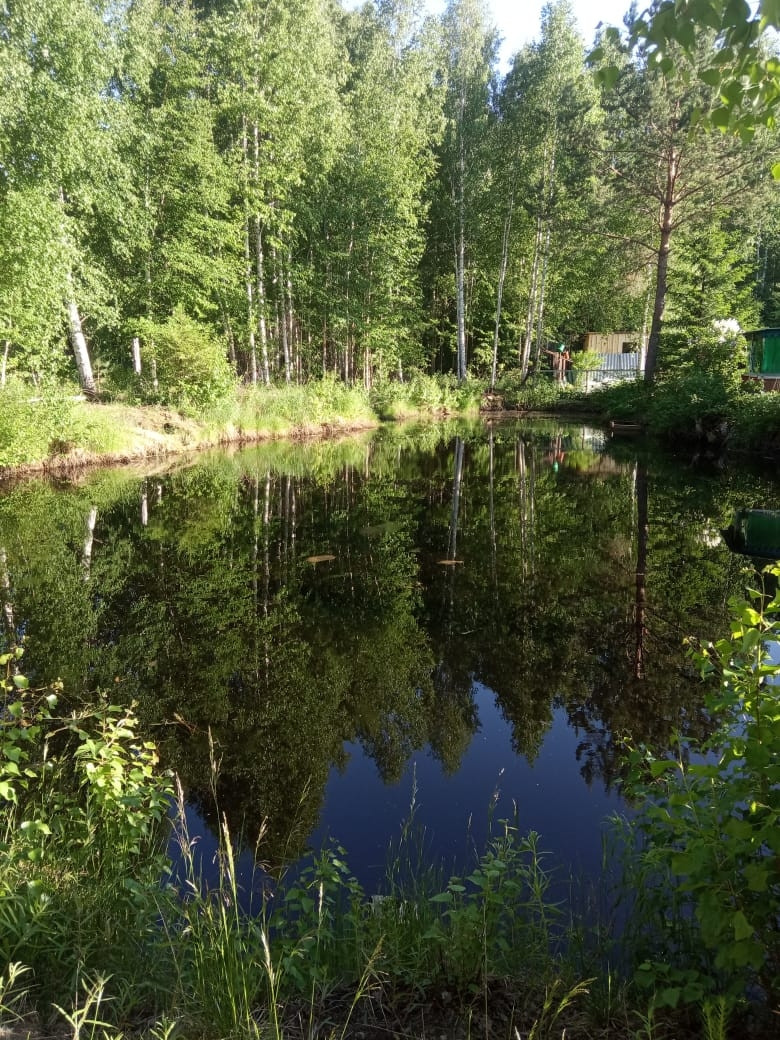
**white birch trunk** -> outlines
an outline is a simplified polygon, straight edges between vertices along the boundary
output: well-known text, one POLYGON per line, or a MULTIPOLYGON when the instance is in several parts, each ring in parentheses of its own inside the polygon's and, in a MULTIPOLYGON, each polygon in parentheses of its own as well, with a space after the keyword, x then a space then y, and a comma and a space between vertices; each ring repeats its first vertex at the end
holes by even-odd
POLYGON ((92 396, 96 395, 96 390, 90 357, 78 309, 75 301, 71 299, 66 304, 69 327, 69 336, 79 375, 80 385, 87 395, 92 396))
POLYGON ((503 290, 508 266, 509 242, 513 212, 514 190, 513 186, 510 195, 508 209, 504 223, 502 239, 502 251, 497 288, 493 351, 491 375, 491 393, 495 388, 497 373, 497 365, 500 325, 502 309, 503 290))
POLYGON ((86 531, 81 562, 84 582, 89 581, 91 570, 92 553, 94 541, 94 533, 97 517, 97 507, 92 506, 86 520, 86 531))
MULTIPOLYGON (((542 272, 540 282, 539 297, 537 315, 537 328, 535 348, 535 371, 538 372, 542 338, 546 289, 546 284, 548 268, 550 235, 550 224, 548 223, 546 230, 544 247, 542 257, 542 272)), ((564 378, 559 375, 559 381, 563 382, 564 378)), ((562 374, 566 369, 559 369, 562 374)), ((563 364, 563 358, 560 363, 563 364)))
POLYGON ((7 566, 7 557, 5 548, 0 546, 0 589, 2 593, 2 608, 10 646, 16 645, 16 631, 14 610, 12 600, 10 577, 7 566))
POLYGON ((526 319, 526 326, 519 359, 522 379, 526 378, 530 358, 534 324, 535 322, 537 284, 541 249, 542 229, 541 217, 538 217, 535 237, 530 289, 526 319))
POLYGON ((242 148, 244 175, 244 265, 245 289, 247 304, 247 315, 249 362, 249 374, 250 382, 254 385, 257 381, 257 360, 255 334, 255 313, 250 241, 250 225, 251 219, 249 202, 248 145, 246 119, 244 116, 242 131, 242 148))
MULTIPOLYGON (((258 334, 260 339, 260 346, 263 380, 266 386, 270 384, 270 377, 268 353, 266 313, 266 296, 264 274, 264 257, 262 239, 262 228, 259 215, 255 214, 254 220, 256 263, 257 317, 258 334)), ((256 187, 259 191, 260 165, 259 132, 258 123, 253 123, 253 155, 254 163, 253 174, 256 187)))
POLYGON ((255 216, 256 267, 257 306, 258 318, 258 332, 260 340, 260 350, 263 380, 266 386, 270 384, 270 371, 268 351, 268 341, 266 317, 266 297, 264 275, 264 256, 262 238, 262 230, 259 217, 255 216))
MULTIPOLYGON (((284 302, 285 318, 288 329, 288 336, 289 348, 291 353, 295 353, 295 323, 293 309, 292 280, 291 275, 291 266, 292 262, 291 253, 288 253, 286 275, 284 285, 284 302)), ((299 376, 296 382, 300 382, 299 376)))
POLYGON ((449 560, 455 560, 457 551, 457 540, 459 516, 459 508, 464 460, 464 441, 457 436, 455 447, 452 506, 449 537, 448 556, 449 560))
POLYGON ((132 339, 132 352, 133 370, 136 375, 140 376, 142 372, 142 366, 140 340, 137 336, 132 339))
POLYGON ((465 256, 465 233, 462 223, 458 231, 455 260, 456 290, 457 340, 456 374, 459 381, 465 380, 466 375, 465 311, 465 280, 464 276, 465 256))

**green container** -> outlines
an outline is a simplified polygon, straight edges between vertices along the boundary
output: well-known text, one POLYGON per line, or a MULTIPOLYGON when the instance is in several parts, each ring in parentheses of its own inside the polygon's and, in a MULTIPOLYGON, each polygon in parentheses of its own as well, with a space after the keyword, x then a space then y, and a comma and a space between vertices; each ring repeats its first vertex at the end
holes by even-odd
POLYGON ((727 541, 733 549, 746 555, 759 556, 771 559, 780 559, 780 510, 745 509, 735 512, 733 523, 727 534, 727 541))

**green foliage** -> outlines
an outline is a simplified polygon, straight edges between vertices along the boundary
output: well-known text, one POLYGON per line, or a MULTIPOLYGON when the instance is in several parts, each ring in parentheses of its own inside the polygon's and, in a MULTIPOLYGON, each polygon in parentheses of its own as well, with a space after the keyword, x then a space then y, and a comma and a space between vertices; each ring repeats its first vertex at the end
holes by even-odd
POLYGON ((592 351, 580 351, 574 353, 571 358, 571 363, 573 368, 578 371, 589 371, 596 370, 602 367, 602 357, 598 352, 592 351))
MULTIPOLYGON (((777 27, 780 20, 780 10, 775 0, 769 0, 753 6, 721 0, 704 3, 699 0, 658 0, 639 16, 634 16, 628 29, 631 45, 641 45, 648 64, 665 75, 672 72, 682 53, 690 59, 696 55, 701 30, 712 32, 718 46, 710 46, 696 73, 701 86, 716 90, 719 103, 705 118, 708 126, 714 130, 737 132, 744 141, 750 141, 758 126, 772 124, 780 96, 780 80, 772 48, 766 47, 762 35, 767 27, 777 27)), ((600 72, 606 85, 614 83, 619 71, 610 64, 600 72)), ((619 39, 619 30, 611 27, 605 32, 605 41, 610 42, 619 39)), ((600 46, 590 57, 598 61, 600 46)))
POLYGON ((133 999, 143 1000, 143 942, 150 943, 156 914, 155 892, 167 860, 159 853, 159 828, 168 811, 170 782, 158 772, 155 746, 137 738, 134 712, 108 705, 66 717, 57 717, 57 688, 36 692, 18 671, 21 648, 0 656, 5 675, 0 684, 6 702, 0 730, 0 796, 7 803, 0 848, 0 958, 5 965, 20 957, 31 970, 36 998, 62 996, 74 988, 83 973, 121 969, 139 988, 133 999))
POLYGON ((719 441, 724 441, 732 397, 732 382, 719 372, 695 369, 659 383, 649 403, 648 414, 649 423, 654 432, 671 439, 681 437, 694 440, 697 436, 705 436, 710 430, 714 433, 722 426, 719 441))
POLYGON ((223 346, 208 327, 188 316, 178 305, 169 319, 160 323, 145 321, 141 325, 148 342, 146 357, 148 363, 144 372, 144 384, 148 398, 195 411, 211 405, 228 396, 235 386, 235 378, 231 372, 223 346), (156 366, 156 375, 158 386, 154 386, 151 365, 153 361, 156 366))
MULTIPOLYGON (((636 826, 644 841, 636 853, 643 871, 645 887, 640 897, 641 918, 637 923, 647 953, 637 967, 637 981, 654 991, 657 1004, 697 1003, 713 993, 737 1002, 756 979, 771 1000, 776 999, 780 967, 780 942, 776 928, 780 906, 779 864, 780 846, 780 665, 771 662, 767 646, 780 638, 780 599, 752 589, 747 600, 733 600, 731 636, 705 646, 692 642, 691 655, 712 689, 707 703, 716 731, 701 745, 680 742, 678 759, 657 758, 641 747, 633 753, 633 771, 626 789, 643 806, 636 826)), ((780 566, 765 570, 767 584, 780 578, 780 566)))
POLYGON ((780 396, 776 393, 751 392, 749 383, 745 385, 741 392, 735 395, 732 402, 732 443, 736 446, 753 450, 771 450, 780 446, 780 396))
POLYGON ((429 376, 416 372, 411 379, 404 383, 386 380, 372 387, 370 401, 380 418, 393 419, 419 415, 470 414, 478 411, 484 384, 475 380, 459 382, 453 377, 441 376, 429 376))
POLYGON ((441 916, 429 927, 425 937, 437 954, 444 978, 451 984, 463 987, 484 985, 488 978, 535 970, 541 973, 549 956, 556 916, 546 897, 549 879, 542 867, 537 834, 520 837, 515 828, 505 823, 503 833, 491 841, 473 871, 464 877, 452 876, 445 890, 432 897, 432 902, 441 907, 441 916))
POLYGON ((642 380, 625 380, 613 384, 595 389, 589 396, 589 402, 605 419, 621 421, 644 421, 647 413, 648 403, 652 395, 642 380))
POLYGON ((369 958, 374 969, 400 985, 424 989, 447 985, 465 996, 479 992, 491 979, 537 972, 540 980, 548 969, 557 916, 547 897, 549 878, 543 868, 536 834, 522 837, 505 821, 469 874, 451 877, 443 888, 433 866, 425 862, 415 876, 393 874, 390 880, 390 892, 369 900, 347 867, 344 849, 335 847, 317 855, 295 878, 290 887, 282 886, 275 896, 269 924, 274 961, 288 988, 305 994, 324 989, 344 978, 357 979, 369 958))
POLYGON ((503 395, 505 407, 512 410, 544 411, 559 408, 566 411, 576 411, 581 408, 587 410, 587 397, 569 383, 561 384, 549 378, 522 379, 519 372, 515 371, 504 375, 497 383, 497 391, 503 395))
POLYGON ((2 417, 0 424, 0 467, 40 461, 60 452, 69 444, 74 433, 74 421, 75 403, 65 390, 40 394, 31 387, 17 382, 12 382, 0 390, 0 410, 2 417))

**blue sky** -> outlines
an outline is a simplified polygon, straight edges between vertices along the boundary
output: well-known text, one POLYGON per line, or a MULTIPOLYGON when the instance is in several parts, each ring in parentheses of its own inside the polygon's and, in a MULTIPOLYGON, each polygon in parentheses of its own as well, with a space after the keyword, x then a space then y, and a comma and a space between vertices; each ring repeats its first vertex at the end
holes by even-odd
MULTIPOLYGON (((541 19, 541 11, 544 0, 487 0, 496 25, 505 41, 502 50, 502 62, 506 60, 524 44, 538 36, 541 19)), ((630 4, 630 0, 570 0, 582 34, 587 44, 591 44, 597 23, 621 25, 623 16, 630 4)), ((439 0, 428 1, 432 9, 443 9, 444 3, 439 0)), ((640 9, 645 5, 640 2, 640 9)))
MULTIPOLYGON (((541 11, 545 0, 487 0, 495 24, 503 40, 500 56, 502 66, 506 67, 512 55, 525 43, 538 37, 541 20, 541 11)), ((630 0, 570 0, 581 33, 587 45, 592 42, 596 27, 601 22, 620 26, 625 12, 630 4, 630 0)), ((446 5, 446 0, 422 0, 430 13, 440 13, 446 5)), ((343 0, 346 7, 359 7, 362 0, 343 0)), ((641 11, 649 2, 640 0, 638 6, 641 11)))

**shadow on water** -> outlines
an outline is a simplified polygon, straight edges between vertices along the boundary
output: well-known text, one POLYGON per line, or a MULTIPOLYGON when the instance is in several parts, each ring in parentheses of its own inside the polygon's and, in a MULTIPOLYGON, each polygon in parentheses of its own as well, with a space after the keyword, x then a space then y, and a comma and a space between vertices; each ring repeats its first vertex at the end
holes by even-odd
POLYGON ((602 820, 621 805, 616 786, 623 768, 621 736, 663 745, 675 725, 698 737, 707 732, 698 682, 682 651, 683 636, 715 637, 727 627, 728 599, 747 583, 742 560, 730 552, 720 533, 746 501, 778 508, 780 487, 771 475, 730 468, 701 470, 632 445, 608 444, 600 431, 547 421, 532 424, 443 424, 386 429, 370 435, 309 445, 277 444, 205 457, 187 468, 143 477, 121 471, 101 472, 72 483, 25 482, 0 497, 0 594, 4 643, 26 639, 28 672, 38 683, 60 676, 70 697, 136 701, 143 724, 185 786, 192 829, 204 831, 204 859, 221 812, 248 849, 265 826, 260 856, 275 871, 329 836, 347 847, 351 867, 370 891, 380 883, 386 851, 408 810, 414 778, 431 854, 455 865, 484 840, 489 816, 517 816, 521 827, 538 831, 552 862, 595 876, 602 868, 602 820))

